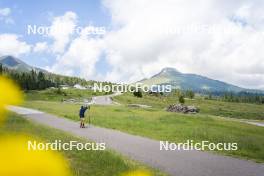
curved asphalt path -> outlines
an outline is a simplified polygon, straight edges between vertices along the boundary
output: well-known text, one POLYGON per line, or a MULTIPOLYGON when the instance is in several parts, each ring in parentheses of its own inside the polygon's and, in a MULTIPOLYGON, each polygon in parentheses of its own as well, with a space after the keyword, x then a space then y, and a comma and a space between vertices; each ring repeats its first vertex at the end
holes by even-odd
POLYGON ((122 94, 120 92, 116 92, 116 93, 109 95, 100 96, 96 96, 92 97, 92 104, 103 105, 110 105, 114 104, 113 99, 112 101, 112 97, 117 96, 122 94))
MULTIPOLYGON (((264 127, 264 122, 262 121, 263 122, 253 121, 240 121, 246 123, 257 126, 264 127)), ((264 175, 264 174, 263 173, 263 175, 264 175)))
POLYGON ((30 120, 74 134, 74 135, 98 142, 105 142, 107 147, 112 149, 124 155, 158 169, 166 172, 174 176, 264 176, 264 164, 260 164, 245 160, 233 158, 232 157, 217 155, 209 152, 193 151, 169 151, 159 150, 159 141, 154 140, 143 137, 132 135, 122 132, 110 129, 102 128, 91 126, 89 128, 81 129, 79 127, 79 123, 63 118, 26 108, 11 106, 8 109, 21 115, 30 120))

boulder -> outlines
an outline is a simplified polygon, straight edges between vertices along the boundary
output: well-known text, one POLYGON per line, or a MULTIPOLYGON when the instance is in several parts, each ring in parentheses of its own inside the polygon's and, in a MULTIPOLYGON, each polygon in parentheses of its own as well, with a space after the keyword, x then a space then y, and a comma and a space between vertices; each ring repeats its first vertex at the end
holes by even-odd
POLYGON ((198 108, 194 106, 188 106, 181 104, 172 104, 174 105, 170 105, 167 109, 167 111, 171 112, 175 112, 188 113, 197 113, 199 112, 199 108, 198 108))

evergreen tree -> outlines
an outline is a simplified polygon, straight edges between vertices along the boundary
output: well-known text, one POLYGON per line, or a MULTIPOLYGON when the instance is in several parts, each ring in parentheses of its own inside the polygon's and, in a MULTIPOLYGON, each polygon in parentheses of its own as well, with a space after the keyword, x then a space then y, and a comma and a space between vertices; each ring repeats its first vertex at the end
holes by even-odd
POLYGON ((187 90, 185 94, 187 95, 185 96, 191 99, 193 99, 195 95, 193 91, 191 90, 187 90))
POLYGON ((0 75, 4 74, 3 73, 3 67, 1 63, 0 65, 0 75))
POLYGON ((41 90, 42 90, 48 87, 47 84, 47 82, 46 82, 44 73, 40 71, 37 76, 38 84, 38 89, 41 90))
POLYGON ((180 95, 179 98, 179 102, 182 104, 186 103, 185 102, 184 96, 182 95, 180 95))
POLYGON ((142 98, 143 96, 142 92, 139 90, 138 91, 134 91, 133 94, 135 96, 139 98, 142 98))

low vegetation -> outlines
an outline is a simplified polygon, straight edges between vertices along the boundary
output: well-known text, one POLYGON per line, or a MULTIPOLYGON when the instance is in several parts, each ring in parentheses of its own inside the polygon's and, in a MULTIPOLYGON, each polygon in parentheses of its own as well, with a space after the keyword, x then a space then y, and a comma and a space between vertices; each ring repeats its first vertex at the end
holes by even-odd
MULTIPOLYGON (((206 99, 202 96, 197 96, 193 99, 185 98, 184 101, 186 105, 193 105, 199 108, 201 114, 213 115, 232 118, 243 119, 260 120, 264 120, 264 106, 259 104, 245 103, 229 102, 214 100, 210 100, 206 99)), ((126 93, 120 96, 114 97, 114 100, 120 103, 125 104, 144 104, 152 106, 153 108, 162 109, 167 108, 169 105, 174 104, 179 102, 179 98, 176 94, 172 95, 163 95, 154 96, 149 94, 145 94, 143 99, 135 97, 130 93, 126 93)))
MULTIPOLYGON (((121 105, 119 106, 92 106, 90 114, 92 124, 100 126, 119 130, 133 134, 144 136, 159 140, 167 140, 173 142, 185 142, 189 139, 199 142, 205 140, 212 142, 237 142, 238 144, 239 150, 230 152, 226 151, 222 151, 223 154, 253 159, 264 163, 264 128, 246 124, 211 115, 201 114, 189 115, 167 112, 165 110, 157 108, 146 109, 140 108, 133 108, 121 105)), ((56 115, 74 120, 79 120, 78 114, 79 106, 74 104, 56 102, 40 101, 28 101, 24 106, 41 110, 56 115)))
MULTIPOLYGON (((80 176, 85 176, 89 175, 98 176, 107 176, 120 175, 120 174, 131 170, 142 169, 146 169, 151 170, 151 169, 121 156, 113 151, 101 151, 71 150, 66 151, 60 151, 67 159, 70 164, 73 175, 80 176)), ((86 140, 75 137, 71 135, 55 129, 33 123, 11 112, 7 121, 4 126, 0 128, 0 135, 6 134, 10 135, 15 134, 27 134, 31 136, 34 135, 35 137, 47 142, 52 142, 56 140, 60 140, 63 142, 68 142, 72 140, 76 141, 87 142, 86 140)), ((153 175, 160 176, 164 174, 156 170, 152 170, 152 171, 153 175)))
POLYGON ((95 92, 92 90, 81 90, 72 88, 66 89, 54 88, 50 88, 45 90, 40 91, 34 90, 27 91, 25 95, 26 95, 26 100, 37 100, 56 101, 61 101, 69 99, 88 99, 92 97, 93 96, 105 95, 107 93, 103 92, 95 92))

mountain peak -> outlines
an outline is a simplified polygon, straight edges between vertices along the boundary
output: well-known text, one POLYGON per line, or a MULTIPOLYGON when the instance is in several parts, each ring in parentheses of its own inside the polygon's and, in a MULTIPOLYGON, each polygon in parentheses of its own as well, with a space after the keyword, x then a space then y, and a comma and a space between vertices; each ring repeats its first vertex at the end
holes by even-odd
POLYGON ((159 76, 164 77, 168 77, 168 78, 176 75, 180 75, 182 73, 180 72, 176 69, 171 67, 166 67, 164 68, 157 74, 151 77, 152 78, 157 77, 161 77, 159 76))
POLYGON ((160 85, 167 84, 172 85, 173 89, 174 88, 185 90, 192 90, 196 92, 239 92, 243 91, 252 92, 257 92, 254 90, 250 90, 246 89, 230 84, 224 82, 211 79, 200 75, 192 74, 187 74, 179 72, 177 69, 169 67, 165 67, 157 74, 153 76, 148 79, 142 80, 141 83, 148 85, 160 85))
POLYGON ((166 67, 162 69, 161 72, 162 73, 175 72, 180 73, 177 69, 170 67, 166 67))
POLYGON ((22 61, 12 56, 8 55, 9 56, 4 56, 0 57, 0 60, 2 64, 12 67, 16 66, 23 63, 22 61))
POLYGON ((19 71, 26 72, 33 70, 45 72, 47 72, 47 71, 42 69, 31 66, 27 64, 21 60, 13 56, 9 55, 5 56, 0 57, 0 64, 1 64, 5 67, 19 71))

